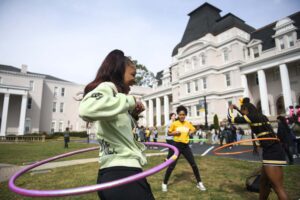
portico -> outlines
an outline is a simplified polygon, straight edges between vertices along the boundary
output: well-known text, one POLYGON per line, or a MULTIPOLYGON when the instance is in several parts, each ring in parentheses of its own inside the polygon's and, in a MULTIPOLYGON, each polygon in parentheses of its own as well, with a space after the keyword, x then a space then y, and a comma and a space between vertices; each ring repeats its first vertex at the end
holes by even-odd
POLYGON ((15 112, 20 114, 19 115, 14 117, 19 118, 19 122, 17 127, 11 127, 11 133, 13 134, 20 135, 24 135, 25 123, 27 104, 28 94, 29 88, 27 87, 23 87, 10 85, 6 85, 0 84, 0 93, 2 97, 3 95, 3 103, 1 117, 1 121, 0 136, 4 136, 8 135, 7 132, 9 117, 9 113, 15 113, 14 110, 20 106, 15 105, 15 101, 14 104, 10 105, 12 97, 13 96, 18 95, 16 96, 21 96, 21 104, 19 112, 15 112))

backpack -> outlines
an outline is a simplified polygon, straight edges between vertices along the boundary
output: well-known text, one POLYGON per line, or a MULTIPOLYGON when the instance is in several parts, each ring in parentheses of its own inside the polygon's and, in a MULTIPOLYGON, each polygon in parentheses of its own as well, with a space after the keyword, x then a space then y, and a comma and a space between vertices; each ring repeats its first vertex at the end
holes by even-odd
POLYGON ((261 173, 261 168, 257 168, 259 169, 255 169, 246 179, 245 186, 246 184, 246 189, 251 192, 254 192, 259 193, 259 188, 261 173))

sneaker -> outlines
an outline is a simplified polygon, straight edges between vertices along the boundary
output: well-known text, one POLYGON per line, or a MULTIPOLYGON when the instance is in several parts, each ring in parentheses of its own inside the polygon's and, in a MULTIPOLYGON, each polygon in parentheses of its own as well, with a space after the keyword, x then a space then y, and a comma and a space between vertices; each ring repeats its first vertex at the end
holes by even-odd
POLYGON ((163 192, 167 192, 167 184, 162 183, 162 190, 163 192))
POLYGON ((206 189, 202 182, 200 182, 197 184, 197 188, 201 190, 202 191, 206 191, 206 189))

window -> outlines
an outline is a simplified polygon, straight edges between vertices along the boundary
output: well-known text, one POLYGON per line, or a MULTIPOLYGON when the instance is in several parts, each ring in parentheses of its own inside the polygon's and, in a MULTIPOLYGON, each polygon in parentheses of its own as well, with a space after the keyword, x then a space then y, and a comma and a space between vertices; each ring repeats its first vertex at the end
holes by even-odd
POLYGON ((191 116, 192 116, 191 110, 191 106, 187 106, 188 114, 186 115, 191 116))
POLYGON ((201 56, 201 64, 204 65, 206 64, 206 58, 204 54, 201 54, 200 58, 201 56))
POLYGON ((30 91, 33 91, 34 89, 34 81, 32 80, 30 80, 29 85, 30 91))
POLYGON ((54 133, 56 128, 56 122, 54 121, 52 121, 51 126, 51 133, 54 133))
POLYGON ((187 93, 190 93, 191 92, 190 83, 185 84, 187 85, 187 93))
POLYGON ((63 97, 65 94, 65 88, 61 88, 61 96, 63 97))
POLYGON ((295 44, 294 39, 292 34, 290 34, 289 33, 288 38, 289 47, 293 47, 295 44))
POLYGON ((59 123, 59 130, 57 131, 62 132, 63 132, 63 122, 61 120, 59 123))
POLYGON ((27 103, 27 109, 31 109, 32 107, 32 99, 33 98, 29 97, 27 103))
POLYGON ((194 83, 195 87, 195 91, 198 91, 198 80, 195 80, 194 83))
POLYGON ((283 38, 279 38, 279 42, 280 48, 281 50, 285 48, 284 43, 284 39, 283 38))
POLYGON ((25 133, 30 133, 31 129, 31 119, 30 118, 26 118, 25 123, 25 133))
POLYGON ((60 103, 60 112, 63 113, 64 109, 64 103, 60 103))
POLYGON ((56 112, 56 104, 58 103, 54 102, 53 103, 53 112, 56 112))
POLYGON ((223 58, 226 63, 229 59, 228 50, 228 49, 226 48, 223 52, 223 58))
POLYGON ((58 93, 58 87, 55 86, 54 89, 54 96, 56 97, 58 93))
POLYGON ((202 105, 198 105, 200 104, 196 105, 196 115, 199 116, 200 116, 200 115, 202 108, 203 110, 202 105))
POLYGON ((259 57, 259 48, 258 47, 254 47, 253 49, 253 53, 254 57, 255 58, 259 57))
POLYGON ((203 84, 203 89, 207 89, 207 80, 205 76, 202 80, 203 84))
POLYGON ((228 74, 225 74, 226 80, 226 85, 227 87, 231 86, 231 80, 230 73, 226 73, 228 74))

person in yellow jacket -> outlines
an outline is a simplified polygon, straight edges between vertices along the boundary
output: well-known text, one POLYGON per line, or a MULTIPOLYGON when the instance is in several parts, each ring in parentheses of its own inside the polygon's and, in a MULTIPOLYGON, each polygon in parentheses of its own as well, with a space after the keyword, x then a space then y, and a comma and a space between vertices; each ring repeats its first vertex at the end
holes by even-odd
POLYGON ((196 187, 204 192, 206 189, 201 180, 201 179, 198 167, 194 159, 193 153, 192 152, 189 146, 189 138, 190 134, 194 134, 196 129, 195 128, 191 123, 185 120, 185 118, 187 114, 187 108, 181 105, 181 106, 177 107, 177 110, 178 120, 174 121, 170 126, 169 130, 169 135, 173 135, 174 137, 174 143, 173 145, 178 148, 179 152, 178 159, 177 157, 176 161, 169 166, 165 174, 163 183, 162 184, 162 191, 165 192, 167 191, 167 184, 172 172, 174 169, 181 154, 183 154, 183 155, 189 163, 192 168, 197 182, 196 187))
MULTIPOLYGON (((136 120, 138 116, 144 109, 143 104, 135 99, 132 95, 128 95, 130 88, 135 82, 136 67, 132 61, 119 50, 114 50, 107 55, 97 73, 95 80, 90 83, 85 87, 84 96, 80 104, 79 114, 83 120, 90 122, 94 122, 97 128, 97 136, 100 146, 99 160, 100 166, 97 183, 107 183, 122 178, 134 175, 142 172, 142 166, 147 163, 146 157, 143 153, 145 146, 134 139, 132 132, 134 125, 134 117, 136 120)), ((150 200, 154 199, 150 186, 145 178, 128 184, 98 192, 98 196, 102 200, 141 199, 150 200)))

